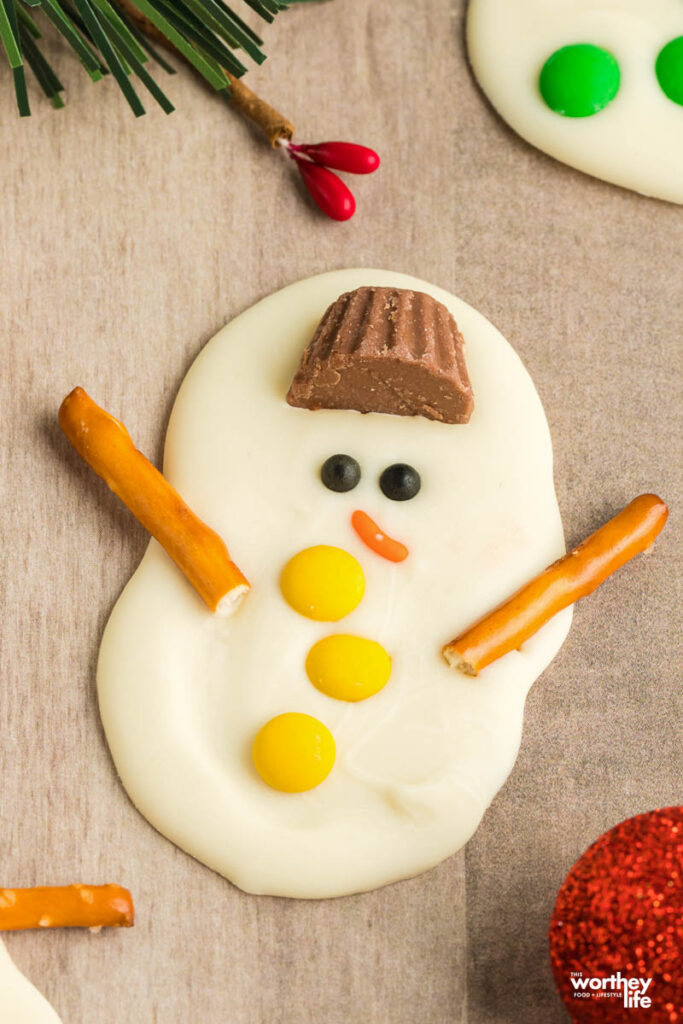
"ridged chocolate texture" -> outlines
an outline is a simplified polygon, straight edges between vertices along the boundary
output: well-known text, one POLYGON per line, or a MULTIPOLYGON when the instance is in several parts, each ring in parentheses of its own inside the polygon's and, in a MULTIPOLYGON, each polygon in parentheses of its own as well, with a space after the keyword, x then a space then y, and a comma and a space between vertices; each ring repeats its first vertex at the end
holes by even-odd
POLYGON ((287 397, 289 405, 311 409, 348 409, 411 416, 419 415, 446 423, 467 423, 473 410, 473 397, 465 361, 463 339, 452 316, 445 306, 426 294, 410 290, 375 287, 361 287, 338 298, 326 311, 292 381, 287 397))

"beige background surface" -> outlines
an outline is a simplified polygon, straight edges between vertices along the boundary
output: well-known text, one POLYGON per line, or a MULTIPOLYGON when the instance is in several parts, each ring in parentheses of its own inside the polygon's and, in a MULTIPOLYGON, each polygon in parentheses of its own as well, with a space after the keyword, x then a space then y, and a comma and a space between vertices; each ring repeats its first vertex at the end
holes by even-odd
MULTIPOLYGON (((0 850, 4 885, 120 880, 135 893, 139 923, 129 932, 14 934, 6 941, 12 956, 55 1004, 67 1024, 504 1024, 559 1024, 567 1019, 553 989, 544 937, 556 890, 572 862, 600 832, 628 815, 681 800, 681 702, 675 652, 681 597, 675 562, 680 501, 680 373, 682 216, 680 210, 588 179, 532 151, 501 124, 474 85, 464 58, 462 0, 337 0, 292 10, 265 33, 272 58, 250 81, 298 123, 300 140, 345 137, 375 145, 384 158, 380 175, 357 182, 358 215, 340 226, 321 218, 298 190, 291 169, 187 73, 165 83, 180 110, 168 118, 156 110, 136 122, 112 83, 89 84, 72 58, 56 58, 69 89, 67 109, 55 113, 35 95, 33 119, 21 122, 2 105, 2 218, 0 229, 2 344, 2 595, 0 667, 0 850), (487 314, 516 346, 534 377, 548 414, 556 450, 556 481, 568 542, 576 542, 640 491, 655 489, 673 504, 672 520, 649 558, 641 558, 577 610, 569 640, 530 696, 523 746, 516 769, 467 850, 421 878, 366 895, 320 904, 247 897, 157 836, 131 806, 115 776, 98 722, 93 679, 98 640, 111 607, 146 546, 145 534, 70 450, 55 425, 59 400, 77 382, 124 420, 142 449, 158 460, 173 396, 193 357, 221 324, 270 291, 308 274, 349 265, 381 266, 418 274, 452 290, 487 314)), ((9 73, 1 66, 0 88, 10 90, 9 73)))

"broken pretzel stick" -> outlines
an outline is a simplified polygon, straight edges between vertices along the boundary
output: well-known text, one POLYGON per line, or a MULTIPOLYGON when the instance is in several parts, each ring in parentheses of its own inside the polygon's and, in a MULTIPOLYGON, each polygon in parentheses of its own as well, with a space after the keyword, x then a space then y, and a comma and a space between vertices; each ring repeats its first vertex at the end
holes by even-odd
POLYGON ((160 473, 134 445, 124 425, 98 406, 81 387, 76 387, 64 400, 59 411, 60 426, 75 449, 123 502, 140 522, 161 544, 211 610, 221 615, 230 614, 250 588, 248 581, 230 558, 227 548, 219 535, 198 518, 160 473))
POLYGON ((132 927, 134 923, 134 908, 130 891, 118 885, 88 885, 76 884, 71 886, 0 889, 0 931, 10 931, 26 929, 72 927, 100 928, 105 927, 132 927))
POLYGON ((480 670, 509 652, 517 649, 557 613, 595 590, 604 580, 637 554, 650 547, 666 522, 669 509, 657 495, 646 494, 638 497, 607 523, 512 596, 444 647, 443 654, 448 664, 471 676, 476 676, 480 670))

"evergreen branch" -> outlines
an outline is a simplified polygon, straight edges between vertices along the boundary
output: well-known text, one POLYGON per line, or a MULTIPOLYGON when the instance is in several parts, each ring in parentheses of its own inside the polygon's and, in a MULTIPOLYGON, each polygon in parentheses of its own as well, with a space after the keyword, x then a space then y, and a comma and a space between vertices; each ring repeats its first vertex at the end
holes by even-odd
MULTIPOLYGON (((45 96, 56 106, 64 106, 61 93, 65 90, 37 42, 42 39, 41 27, 33 17, 39 9, 71 49, 93 82, 111 73, 136 117, 146 111, 130 78, 134 75, 164 111, 169 113, 175 108, 146 68, 150 59, 166 73, 174 74, 175 70, 156 50, 150 38, 175 51, 191 64, 214 89, 230 94, 232 84, 247 71, 246 65, 235 55, 238 50, 258 65, 265 60, 260 37, 225 0, 0 0, 0 54, 4 52, 13 76, 16 101, 21 117, 30 114, 25 69, 30 70, 45 96)), ((271 22, 276 14, 298 0, 240 0, 267 22, 271 22)))

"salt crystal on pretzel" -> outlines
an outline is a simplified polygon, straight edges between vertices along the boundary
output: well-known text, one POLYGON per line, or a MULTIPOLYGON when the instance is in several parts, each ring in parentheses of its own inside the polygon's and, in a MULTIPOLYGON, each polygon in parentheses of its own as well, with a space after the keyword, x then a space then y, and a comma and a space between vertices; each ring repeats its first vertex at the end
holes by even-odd
POLYGON ((76 884, 67 886, 0 889, 0 931, 66 927, 84 927, 95 929, 106 927, 132 927, 134 923, 134 908, 130 891, 116 884, 100 885, 88 885, 76 884))
POLYGON ((60 426, 76 450, 164 548, 211 610, 219 615, 228 615, 235 609, 250 588, 249 582, 231 559, 225 544, 219 535, 197 517, 161 474, 134 445, 124 425, 97 405, 82 388, 76 387, 64 400, 59 411, 60 426))
POLYGON ((517 649, 557 613, 595 590, 604 580, 636 555, 650 547, 666 522, 668 511, 666 504, 655 494, 641 495, 589 537, 443 648, 443 655, 448 664, 471 676, 476 676, 480 670, 509 652, 517 649))

